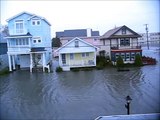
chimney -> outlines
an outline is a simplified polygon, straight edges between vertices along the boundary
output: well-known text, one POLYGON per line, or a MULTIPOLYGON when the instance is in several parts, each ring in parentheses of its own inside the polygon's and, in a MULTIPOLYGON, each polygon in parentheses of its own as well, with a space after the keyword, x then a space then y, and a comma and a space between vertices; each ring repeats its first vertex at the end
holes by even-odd
POLYGON ((91 35, 92 29, 88 28, 87 29, 87 37, 91 37, 91 35))

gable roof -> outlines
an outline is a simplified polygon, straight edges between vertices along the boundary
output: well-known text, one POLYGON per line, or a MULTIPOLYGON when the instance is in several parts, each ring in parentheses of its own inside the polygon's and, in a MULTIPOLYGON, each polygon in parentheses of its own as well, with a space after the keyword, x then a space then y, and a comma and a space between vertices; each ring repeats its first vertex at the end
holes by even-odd
POLYGON ((99 48, 95 46, 90 43, 83 40, 77 37, 74 38, 65 44, 61 47, 56 50, 55 52, 59 51, 60 50, 72 42, 76 40, 78 40, 88 45, 97 49, 99 49, 99 48))
POLYGON ((15 15, 10 18, 6 20, 8 22, 13 19, 23 14, 27 14, 31 16, 35 15, 34 14, 24 11, 20 13, 16 15, 15 15))
MULTIPOLYGON (((105 34, 100 37, 100 39, 107 39, 116 37, 114 34, 118 32, 120 30, 124 28, 125 28, 132 32, 134 35, 121 35, 122 36, 126 37, 124 36, 129 37, 129 36, 132 37, 130 36, 135 37, 142 37, 140 35, 129 28, 127 26, 123 25, 124 26, 117 27, 106 32, 105 34)), ((117 37, 120 37, 120 35, 118 36, 117 37)))
POLYGON ((45 19, 45 18, 34 14, 34 15, 28 18, 27 20, 31 20, 32 18, 37 17, 43 20, 49 25, 51 26, 52 25, 48 22, 49 21, 45 19))
POLYGON ((30 17, 26 20, 29 20, 34 17, 37 17, 44 20, 47 24, 51 26, 51 25, 45 18, 31 13, 25 11, 23 12, 22 12, 6 20, 8 22, 13 19, 23 14, 28 14, 30 17))
MULTIPOLYGON (((72 29, 70 30, 66 30, 58 32, 56 32, 56 36, 60 38, 63 37, 87 37, 87 29, 72 29)), ((92 29, 90 29, 91 34, 91 38, 93 36, 99 36, 99 31, 92 31, 92 29)))

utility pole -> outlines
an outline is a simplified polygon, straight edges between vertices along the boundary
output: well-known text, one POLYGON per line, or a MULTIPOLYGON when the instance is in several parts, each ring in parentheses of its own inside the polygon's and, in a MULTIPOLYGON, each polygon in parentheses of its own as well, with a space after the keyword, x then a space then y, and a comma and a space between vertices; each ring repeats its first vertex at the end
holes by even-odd
POLYGON ((148 26, 147 25, 149 24, 143 24, 146 26, 145 30, 146 28, 146 33, 147 43, 147 47, 149 51, 149 47, 148 34, 148 26))

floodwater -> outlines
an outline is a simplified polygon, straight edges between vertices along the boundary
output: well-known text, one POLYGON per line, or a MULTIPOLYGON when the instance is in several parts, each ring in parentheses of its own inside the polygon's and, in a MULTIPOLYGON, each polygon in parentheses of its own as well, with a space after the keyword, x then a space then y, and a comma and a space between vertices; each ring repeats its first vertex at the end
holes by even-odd
MULTIPOLYGON (((160 57, 160 51, 157 49, 153 49, 148 51, 146 49, 143 54, 153 57, 155 57, 158 61, 157 65, 151 65, 140 67, 130 68, 130 71, 126 72, 117 72, 115 68, 107 68, 103 70, 82 71, 76 72, 65 72, 57 73, 54 71, 51 73, 31 73, 28 71, 19 70, 7 75, 0 76, 0 119, 66 119, 94 119, 99 116, 106 115, 118 115, 127 113, 125 106, 125 96, 130 95, 132 99, 131 104, 131 114, 158 113, 160 112, 160 79, 159 75, 160 57)), ((54 61, 53 68, 57 65, 57 61, 54 61)))

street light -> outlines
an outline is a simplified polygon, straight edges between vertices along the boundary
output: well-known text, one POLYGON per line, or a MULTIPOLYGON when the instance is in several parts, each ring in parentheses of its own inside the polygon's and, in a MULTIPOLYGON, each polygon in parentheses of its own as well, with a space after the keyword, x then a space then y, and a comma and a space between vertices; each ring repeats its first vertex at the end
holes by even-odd
POLYGON ((127 113, 129 116, 130 112, 130 106, 131 100, 132 100, 130 96, 128 95, 126 98, 127 105, 126 103, 125 106, 127 110, 127 113))

